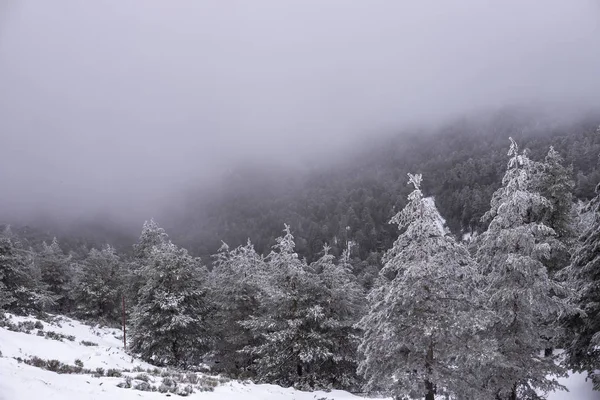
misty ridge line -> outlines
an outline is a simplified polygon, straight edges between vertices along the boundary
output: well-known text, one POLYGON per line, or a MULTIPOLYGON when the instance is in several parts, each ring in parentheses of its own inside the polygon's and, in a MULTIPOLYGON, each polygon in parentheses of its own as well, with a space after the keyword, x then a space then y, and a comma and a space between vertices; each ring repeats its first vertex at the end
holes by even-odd
MULTIPOLYGON (((230 170, 221 182, 208 185, 195 185, 194 189, 178 195, 180 201, 168 204, 159 215, 148 215, 140 222, 129 222, 109 214, 90 215, 78 220, 56 219, 46 216, 38 216, 29 220, 24 236, 39 244, 55 236, 70 249, 101 247, 108 243, 127 254, 138 236, 141 222, 152 217, 164 227, 175 244, 187 249, 210 266, 215 251, 225 242, 231 246, 244 245, 250 237, 259 253, 268 253, 284 222, 289 223, 297 239, 297 251, 310 262, 319 257, 324 244, 328 242, 334 255, 339 255, 345 242, 355 242, 353 255, 371 265, 377 265, 379 255, 393 244, 389 241, 398 233, 389 222, 390 216, 403 207, 406 194, 405 175, 409 170, 424 173, 424 194, 433 197, 451 232, 458 237, 485 229, 481 219, 488 206, 492 194, 500 184, 501 174, 506 165, 506 137, 515 136, 534 160, 542 160, 548 148, 553 145, 573 169, 574 195, 578 201, 585 201, 594 196, 594 188, 600 177, 600 137, 597 133, 600 117, 595 112, 574 121, 534 118, 527 112, 506 109, 489 117, 457 120, 427 135, 418 130, 412 135, 391 136, 354 150, 353 156, 343 160, 329 160, 328 167, 297 169, 264 167, 258 162, 230 170)), ((22 227, 22 222, 12 228, 22 227)))

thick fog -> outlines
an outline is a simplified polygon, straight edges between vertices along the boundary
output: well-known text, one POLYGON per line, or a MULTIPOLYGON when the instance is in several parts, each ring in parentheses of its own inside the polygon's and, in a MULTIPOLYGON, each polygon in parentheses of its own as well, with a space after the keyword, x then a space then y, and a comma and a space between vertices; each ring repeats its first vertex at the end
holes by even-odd
POLYGON ((409 124, 439 121, 454 115, 511 104, 543 103, 568 108, 597 106, 600 95, 600 3, 596 0, 457 0, 453 1, 243 0, 218 1, 110 0, 78 1, 0 0, 0 219, 46 211, 56 216, 80 216, 106 209, 131 218, 149 217, 159 204, 172 200, 181 188, 212 179, 237 162, 252 159, 300 163, 308 157, 338 155, 345 144, 364 136, 399 129, 409 124))

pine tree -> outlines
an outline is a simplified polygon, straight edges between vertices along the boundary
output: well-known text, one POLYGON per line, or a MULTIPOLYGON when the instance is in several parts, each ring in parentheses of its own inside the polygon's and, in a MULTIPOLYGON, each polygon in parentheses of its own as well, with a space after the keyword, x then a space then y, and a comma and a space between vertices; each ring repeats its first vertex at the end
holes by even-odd
POLYGON ((44 241, 42 250, 38 255, 37 260, 41 274, 42 280, 53 297, 56 303, 55 310, 59 312, 69 312, 73 306, 73 274, 70 257, 64 254, 56 238, 54 238, 49 246, 44 241))
POLYGON ((345 249, 338 264, 329 252, 330 248, 325 244, 322 257, 310 266, 317 274, 320 290, 316 293, 320 295, 314 299, 314 304, 320 305, 322 315, 317 321, 315 330, 324 338, 323 342, 327 349, 328 357, 324 357, 317 367, 313 367, 314 374, 320 377, 323 385, 340 389, 359 389, 359 379, 356 373, 358 361, 358 348, 361 332, 355 325, 365 313, 365 294, 352 272, 345 249))
POLYGON ((165 243, 169 240, 168 236, 164 230, 152 219, 149 221, 145 221, 138 241, 133 247, 134 257, 138 259, 148 259, 152 256, 153 250, 156 246, 159 246, 165 243))
POLYGON ((421 175, 408 175, 415 189, 409 196, 407 206, 390 220, 404 230, 383 258, 384 264, 375 287, 369 295, 369 311, 359 324, 365 332, 359 350, 363 357, 359 365, 359 373, 366 377, 366 390, 391 392, 397 398, 413 398, 424 397, 428 400, 433 400, 436 394, 446 393, 467 398, 482 398, 483 391, 476 370, 493 356, 493 344, 479 338, 485 326, 486 314, 479 308, 480 296, 478 287, 480 280, 476 265, 465 247, 455 241, 444 228, 443 221, 431 199, 424 199, 420 189, 421 175))
POLYGON ((52 297, 48 295, 40 278, 36 273, 35 266, 33 262, 33 253, 22 248, 18 238, 6 229, 0 236, 0 307, 19 314, 26 314, 33 311, 39 311, 54 304, 52 297))
POLYGON ((169 238, 165 231, 152 219, 149 221, 145 221, 143 225, 141 233, 137 243, 133 245, 133 260, 126 265, 128 267, 124 274, 124 293, 127 307, 129 311, 137 304, 139 291, 145 283, 144 268, 150 264, 154 248, 168 242, 169 238))
POLYGON ((224 242, 215 257, 211 281, 213 286, 214 300, 217 305, 217 310, 214 317, 217 334, 216 349, 216 357, 221 368, 229 373, 238 374, 245 372, 252 365, 252 357, 248 354, 240 351, 246 346, 257 344, 251 332, 239 323, 257 314, 261 300, 265 297, 264 282, 268 279, 264 259, 255 250, 253 246, 250 241, 244 246, 240 246, 232 250, 224 242))
POLYGON ((597 196, 589 203, 589 208, 594 217, 591 226, 580 237, 580 241, 577 246, 570 266, 566 272, 574 284, 575 290, 575 301, 584 313, 575 315, 568 321, 568 331, 572 338, 566 349, 567 357, 566 363, 569 367, 579 371, 586 371, 593 380, 596 390, 600 390, 600 376, 596 373, 600 368, 600 183, 596 188, 597 196))
POLYGON ((574 229, 575 217, 573 199, 572 195, 574 188, 573 173, 572 166, 568 167, 563 166, 563 159, 557 151, 551 146, 545 158, 542 163, 531 163, 536 166, 532 178, 532 191, 537 191, 548 200, 549 206, 544 209, 539 221, 554 230, 555 235, 548 239, 552 242, 550 257, 544 263, 548 269, 550 274, 553 275, 569 264, 571 246, 575 236, 574 229))
POLYGON ((180 249, 169 241, 154 247, 150 255, 150 262, 143 270, 146 281, 139 294, 139 301, 134 310, 131 340, 131 351, 140 355, 144 360, 161 365, 185 365, 198 362, 210 348, 212 343, 212 329, 209 323, 209 315, 211 308, 207 297, 206 280, 208 273, 198 259, 191 257, 185 249, 180 249))
POLYGON ((108 244, 102 250, 92 249, 81 265, 81 276, 78 283, 76 291, 76 298, 78 314, 85 318, 102 319, 106 321, 119 321, 120 317, 120 313, 122 282, 122 265, 115 249, 108 244))
POLYGON ((543 262, 549 258, 552 249, 549 241, 555 233, 552 229, 539 221, 539 217, 549 206, 549 201, 538 193, 532 191, 533 166, 526 154, 519 154, 517 144, 511 139, 510 158, 502 187, 493 194, 490 211, 483 217, 491 221, 488 228, 478 240, 477 258, 486 276, 486 294, 488 305, 495 314, 495 321, 490 332, 497 341, 500 355, 497 362, 488 372, 488 384, 499 399, 538 398, 537 391, 547 392, 561 387, 553 376, 561 376, 566 370, 556 364, 554 357, 541 357, 540 352, 548 346, 547 338, 557 337, 559 332, 558 319, 570 310, 563 297, 567 293, 564 287, 550 278, 543 262))
POLYGON ((246 346, 245 352, 254 357, 256 375, 260 381, 301 388, 314 388, 341 387, 354 384, 354 372, 356 332, 352 325, 357 319, 356 310, 360 308, 359 299, 360 288, 347 273, 339 270, 340 276, 332 276, 336 267, 332 262, 332 256, 327 253, 317 262, 322 270, 322 275, 318 275, 295 253, 295 241, 290 229, 286 224, 284 236, 277 238, 277 242, 269 256, 267 268, 269 278, 265 283, 266 296, 262 298, 258 313, 242 323, 244 327, 251 331, 258 344, 246 346))

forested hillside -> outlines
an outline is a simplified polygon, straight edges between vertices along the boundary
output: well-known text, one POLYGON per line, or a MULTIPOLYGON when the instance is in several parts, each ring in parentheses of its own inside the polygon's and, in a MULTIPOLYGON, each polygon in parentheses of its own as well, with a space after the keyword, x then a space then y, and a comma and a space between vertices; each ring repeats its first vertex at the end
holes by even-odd
POLYGON ((600 119, 590 117, 567 123, 550 122, 548 117, 522 112, 507 111, 488 118, 459 120, 435 130, 418 131, 376 138, 350 153, 338 156, 326 167, 314 168, 307 173, 264 168, 238 168, 226 177, 218 190, 207 189, 189 197, 184 207, 178 211, 179 218, 172 219, 168 216, 160 219, 176 241, 209 262, 208 255, 213 254, 223 240, 231 245, 243 244, 250 237, 260 253, 268 250, 280 232, 282 220, 289 223, 296 235, 298 252, 310 261, 316 260, 325 242, 332 246, 332 254, 339 255, 349 241, 356 243, 352 250, 352 256, 373 262, 383 251, 390 247, 398 230, 388 223, 392 215, 403 207, 409 189, 404 185, 407 172, 417 172, 425 174, 424 191, 427 196, 434 196, 439 210, 456 236, 485 228, 481 218, 488 208, 492 194, 500 184, 506 165, 506 152, 509 136, 514 137, 534 160, 541 160, 552 145, 573 169, 574 197, 583 200, 594 197, 594 186, 600 179, 600 134, 597 129, 600 119))
MULTIPOLYGON (((581 208, 574 203, 573 172, 553 145, 538 161, 529 157, 534 151, 523 150, 511 136, 500 183, 496 186, 482 219, 487 225, 468 244, 455 238, 436 206, 435 199, 423 192, 424 175, 407 173, 410 192, 404 199, 389 205, 395 213, 388 221, 399 229, 379 257, 375 223, 363 234, 373 247, 368 260, 359 260, 362 243, 349 246, 337 257, 326 243, 312 262, 297 252, 297 239, 288 223, 269 248, 259 252, 250 240, 236 248, 224 243, 211 256, 212 266, 171 241, 169 234, 153 220, 144 222, 140 236, 129 253, 120 253, 109 245, 87 251, 83 246, 67 252, 57 239, 39 244, 6 228, 0 233, 0 329, 31 331, 6 319, 4 312, 48 318, 47 312, 67 315, 95 323, 128 324, 128 353, 154 365, 187 369, 201 367, 233 377, 307 390, 336 389, 435 400, 437 395, 455 399, 543 399, 552 392, 564 389, 558 379, 571 371, 586 372, 600 390, 598 347, 598 241, 600 229, 600 184, 594 188, 595 196, 581 208)), ((59 361, 32 359, 24 361, 40 368, 59 368, 59 361)), ((349 225, 348 236, 337 240, 338 250, 364 227, 349 225)), ((375 201, 363 207, 361 217, 368 218, 380 208, 375 201)), ((534 144, 566 136, 526 136, 534 144)), ((350 201, 364 201, 364 197, 349 195, 350 201)), ((440 193, 452 189, 438 182, 440 193)), ((327 210, 322 210, 322 223, 327 221, 327 210)), ((65 365, 63 370, 84 372, 65 365)), ((425 161, 421 168, 434 168, 425 161)))
MULTIPOLYGON (((542 160, 551 144, 572 168, 575 199, 585 200, 594 197, 594 186, 600 179, 600 134, 598 130, 600 118, 594 116, 582 117, 573 122, 555 122, 546 115, 511 110, 485 117, 460 119, 435 129, 406 131, 365 140, 350 150, 301 169, 260 163, 237 165, 212 185, 191 187, 186 195, 174 194, 179 201, 164 206, 164 211, 156 215, 148 215, 161 223, 176 243, 185 247, 209 264, 222 241, 234 246, 245 243, 250 237, 258 252, 267 252, 279 235, 283 221, 288 223, 295 233, 298 253, 310 262, 318 258, 325 242, 330 245, 332 254, 339 256, 350 241, 352 258, 374 266, 383 252, 390 247, 397 232, 396 227, 388 223, 392 215, 404 206, 409 189, 405 185, 406 172, 422 172, 427 178, 423 184, 424 195, 435 197, 437 207, 455 236, 486 228, 481 218, 487 209, 493 192, 499 186, 506 163, 506 150, 509 136, 514 137, 534 160, 542 160)), ((37 246, 57 235, 64 250, 79 252, 109 243, 121 252, 129 252, 136 238, 139 225, 128 226, 107 215, 96 215, 67 226, 47 216, 24 227, 12 220, 13 230, 31 245, 37 246)))

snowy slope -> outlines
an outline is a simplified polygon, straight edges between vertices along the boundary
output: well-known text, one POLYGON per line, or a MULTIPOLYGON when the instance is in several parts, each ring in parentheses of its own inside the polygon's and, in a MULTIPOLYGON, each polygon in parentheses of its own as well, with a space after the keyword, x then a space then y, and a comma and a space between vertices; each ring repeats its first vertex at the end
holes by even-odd
MULTIPOLYGON (((123 350, 121 331, 109 328, 90 327, 72 319, 61 317, 57 324, 42 322, 44 332, 52 331, 65 335, 73 335, 76 339, 59 341, 37 336, 37 329, 32 330, 30 334, 14 332, 0 327, 0 347, 3 357, 0 357, 0 400, 59 399, 69 400, 90 399, 130 400, 143 398, 152 399, 165 398, 166 394, 157 392, 149 392, 117 387, 127 376, 134 378, 139 374, 133 370, 146 370, 154 367, 146 363, 128 356, 123 350), (106 369, 113 368, 132 371, 123 373, 124 377, 94 377, 90 374, 59 374, 19 362, 13 358, 27 359, 35 356, 45 359, 55 359, 67 364, 73 365, 76 359, 81 360, 86 368, 94 370, 99 367, 106 369), (83 346, 81 340, 96 343, 98 346, 83 346)), ((259 385, 234 381, 222 383, 211 392, 196 391, 187 398, 194 399, 256 400, 357 400, 362 398, 343 391, 323 392, 304 392, 272 385, 259 385)), ((570 392, 554 393, 549 396, 548 400, 600 400, 600 393, 591 391, 591 383, 585 381, 585 375, 574 374, 560 382, 569 388, 570 392)), ((38 321, 33 318, 10 316, 11 322, 38 321)), ((158 386, 163 378, 159 376, 150 376, 150 382, 158 386)), ((142 382, 133 378, 133 384, 142 382)))
MULTIPOLYGON (((37 328, 29 334, 0 328, 0 347, 3 357, 0 357, 0 400, 59 399, 71 400, 88 399, 116 399, 165 398, 166 394, 157 392, 148 392, 116 387, 125 377, 94 377, 90 374, 59 374, 19 362, 12 357, 26 359, 36 356, 45 359, 55 359, 67 364, 73 365, 76 359, 82 360, 85 368, 94 370, 99 367, 106 369, 112 368, 132 370, 123 374, 134 378, 138 373, 132 371, 136 368, 145 370, 153 367, 124 353, 120 330, 87 326, 77 321, 60 316, 60 322, 56 324, 42 323, 44 327, 43 331, 53 331, 61 334, 76 336, 74 341, 67 340, 59 341, 37 336, 37 328), (83 346, 81 340, 97 343, 97 346, 83 346)), ((303 392, 274 385, 257 385, 250 383, 231 381, 216 387, 213 392, 196 392, 189 396, 190 399, 263 400, 315 400, 319 399, 336 400, 355 400, 361 398, 343 391, 321 392, 303 392)), ((15 323, 26 321, 38 321, 31 317, 24 318, 11 315, 9 320, 15 323)), ((150 376, 151 382, 158 385, 162 378, 158 376, 150 376)), ((176 398, 180 396, 170 395, 176 398)))

